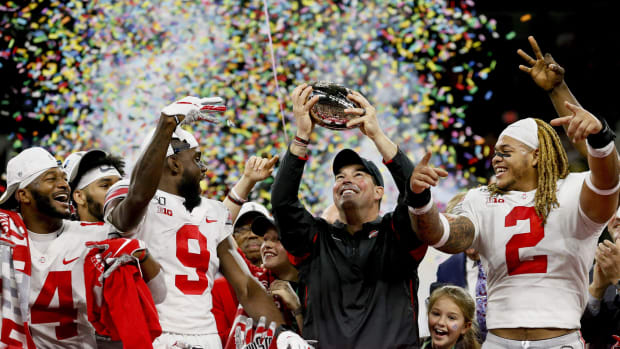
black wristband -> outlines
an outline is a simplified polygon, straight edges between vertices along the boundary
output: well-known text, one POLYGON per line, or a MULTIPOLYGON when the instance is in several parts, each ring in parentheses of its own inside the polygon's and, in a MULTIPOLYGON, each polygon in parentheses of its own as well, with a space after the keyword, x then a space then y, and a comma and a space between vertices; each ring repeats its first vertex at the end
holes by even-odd
POLYGON ((603 126, 600 132, 595 134, 591 134, 587 136, 587 141, 590 147, 594 149, 598 149, 602 148, 606 146, 616 138, 615 134, 610 128, 608 124, 604 118, 599 119, 603 126))
POLYGON ((404 202, 407 206, 414 208, 418 208, 423 207, 431 200, 431 193, 430 188, 425 189, 425 190, 418 194, 414 193, 411 189, 411 175, 407 181, 406 190, 404 202))

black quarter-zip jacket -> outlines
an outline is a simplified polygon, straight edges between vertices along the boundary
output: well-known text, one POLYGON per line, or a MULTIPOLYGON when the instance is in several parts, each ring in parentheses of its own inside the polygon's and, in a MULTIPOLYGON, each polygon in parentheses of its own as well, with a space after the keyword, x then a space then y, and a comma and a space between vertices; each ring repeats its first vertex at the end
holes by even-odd
MULTIPOLYGON (((272 189, 272 203, 275 220, 280 232, 281 242, 289 254, 289 258, 299 270, 300 284, 300 298, 305 307, 303 333, 304 338, 318 340, 320 349, 341 348, 418 348, 417 310, 418 266, 425 254, 427 246, 419 240, 412 229, 406 205, 399 202, 395 210, 366 224, 352 236, 341 221, 331 225, 321 218, 316 218, 305 209, 298 198, 298 190, 306 160, 287 152, 282 161, 272 189)), ((413 164, 400 149, 394 158, 386 163, 401 194, 413 170, 413 164)))

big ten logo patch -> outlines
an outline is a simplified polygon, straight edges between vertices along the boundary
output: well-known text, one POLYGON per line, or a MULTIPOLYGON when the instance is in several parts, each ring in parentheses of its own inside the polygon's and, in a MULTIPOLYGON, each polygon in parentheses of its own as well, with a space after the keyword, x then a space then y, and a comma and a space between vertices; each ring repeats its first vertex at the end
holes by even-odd
POLYGON ((166 198, 164 197, 159 196, 155 196, 154 195, 153 200, 156 201, 159 205, 164 206, 166 205, 166 198))
POLYGON ((504 199, 503 198, 493 197, 489 197, 487 201, 487 204, 493 204, 504 203, 504 199))
POLYGON ((164 207, 160 206, 157 207, 157 212, 158 214, 162 214, 170 216, 173 216, 173 213, 171 209, 168 209, 164 207))

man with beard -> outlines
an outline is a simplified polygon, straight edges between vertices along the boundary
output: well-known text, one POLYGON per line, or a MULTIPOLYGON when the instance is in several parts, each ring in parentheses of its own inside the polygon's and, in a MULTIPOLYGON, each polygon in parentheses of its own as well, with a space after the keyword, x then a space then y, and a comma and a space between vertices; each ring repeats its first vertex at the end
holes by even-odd
MULTIPOLYGON (((80 222, 103 223, 103 208, 105 196, 109 188, 124 177, 124 161, 119 157, 111 155, 102 150, 94 149, 87 151, 82 151, 71 154, 64 162, 63 167, 69 179, 69 184, 72 191, 73 204, 77 207, 77 217, 80 222)), ((148 287, 155 304, 161 303, 166 295, 166 288, 162 273, 160 273, 160 266, 154 258, 146 258, 140 266, 142 276, 148 287)), ((122 343, 113 341, 108 337, 97 333, 97 342, 99 347, 111 348, 122 347, 122 343)), ((111 236, 120 236, 115 231, 111 236)))
MULTIPOLYGON (((98 241, 106 239, 110 228, 101 224, 94 224, 70 221, 70 189, 64 172, 52 155, 42 148, 35 147, 24 150, 8 162, 7 171, 7 189, 0 199, 0 206, 4 209, 17 209, 27 229, 29 249, 31 260, 31 273, 29 293, 30 331, 37 347, 96 348, 94 329, 88 320, 84 269, 85 257, 88 251, 85 245, 86 241, 98 241)), ((136 248, 126 253, 135 256, 143 256, 144 249, 135 244, 136 248)), ((113 254, 119 251, 110 249, 113 254)))
MULTIPOLYGON (((163 109, 156 129, 147 136, 141 148, 141 156, 132 174, 132 186, 128 188, 117 184, 110 189, 104 205, 105 219, 121 231, 128 232, 146 242, 151 252, 162 265, 168 293, 163 303, 157 305, 163 333, 153 344, 157 348, 165 348, 174 345, 180 346, 217 348, 221 346, 214 317, 211 311, 212 305, 211 291, 216 273, 219 269, 234 288, 237 297, 246 310, 258 323, 259 316, 266 316, 268 321, 274 321, 279 325, 283 323, 281 315, 265 291, 250 274, 243 260, 236 251, 232 236, 232 218, 236 217, 242 204, 256 182, 270 175, 277 157, 270 160, 251 157, 247 164, 241 179, 230 191, 224 203, 201 197, 199 183, 206 170, 195 138, 188 132, 177 126, 182 122, 194 121, 201 118, 200 111, 205 109, 206 99, 187 97, 163 109), (133 198, 126 210, 114 210, 108 215, 109 210, 117 204, 131 198, 126 193, 131 190, 143 191, 145 195, 133 198)), ((276 334, 279 347, 284 348, 289 345, 295 348, 308 347, 300 337, 281 328, 276 334)))
POLYGON ((103 222, 103 205, 106 193, 110 187, 124 176, 124 162, 120 157, 114 156, 102 150, 94 149, 86 152, 82 151, 71 154, 64 162, 63 167, 68 177, 69 184, 71 188, 73 203, 76 208, 78 220, 92 222, 103 222))
POLYGON ((555 130, 542 120, 529 118, 518 121, 508 126, 499 136, 492 161, 496 176, 496 184, 470 190, 455 210, 456 215, 439 213, 431 198, 430 187, 438 184, 436 169, 429 165, 430 153, 425 156, 412 173, 407 199, 414 228, 418 230, 423 240, 448 253, 460 253, 471 247, 479 251, 488 279, 487 315, 486 321, 489 332, 482 348, 507 348, 520 347, 525 340, 532 347, 563 347, 584 348, 584 342, 579 333, 580 319, 587 302, 588 271, 591 267, 597 240, 609 218, 615 213, 618 201, 618 158, 613 140, 615 136, 608 126, 581 107, 565 102, 566 106, 573 114, 551 120, 552 125, 565 125, 569 138, 576 143, 587 139, 589 172, 569 173, 566 153, 555 130))

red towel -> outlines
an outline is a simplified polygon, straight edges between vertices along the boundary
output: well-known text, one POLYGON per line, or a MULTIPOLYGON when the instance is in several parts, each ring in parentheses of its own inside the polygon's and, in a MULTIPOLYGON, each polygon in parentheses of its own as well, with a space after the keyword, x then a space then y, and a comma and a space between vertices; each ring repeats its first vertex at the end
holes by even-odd
POLYGON ((101 278, 104 271, 103 265, 98 254, 100 250, 92 249, 87 256, 85 263, 85 278, 87 294, 88 318, 99 334, 108 336, 115 341, 121 340, 125 348, 152 348, 152 341, 160 335, 162 331, 156 309, 149 289, 142 277, 139 268, 133 264, 126 264, 118 268, 106 279, 101 278))

